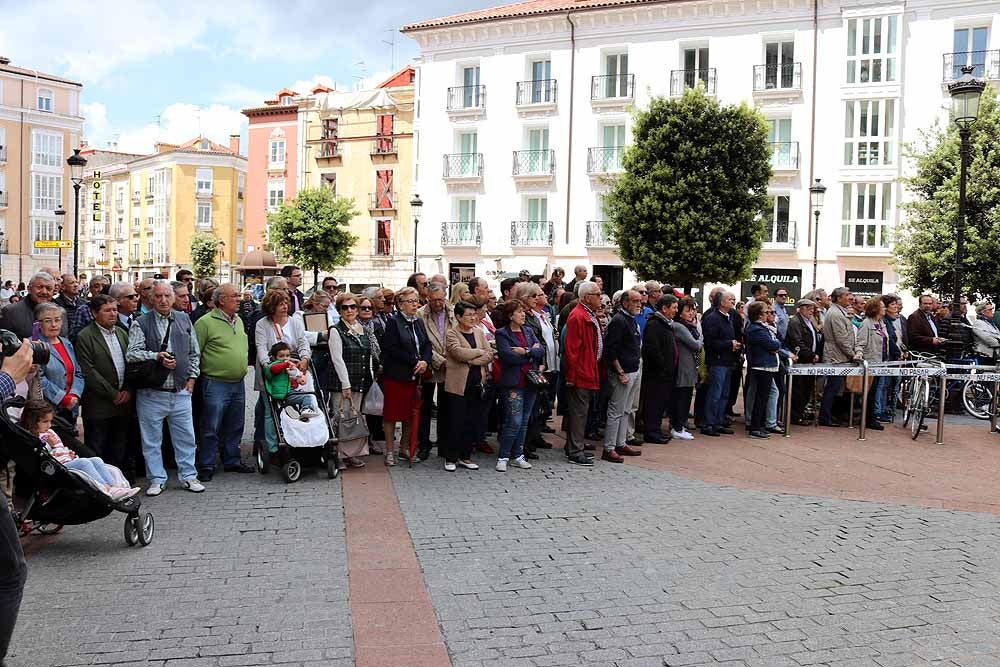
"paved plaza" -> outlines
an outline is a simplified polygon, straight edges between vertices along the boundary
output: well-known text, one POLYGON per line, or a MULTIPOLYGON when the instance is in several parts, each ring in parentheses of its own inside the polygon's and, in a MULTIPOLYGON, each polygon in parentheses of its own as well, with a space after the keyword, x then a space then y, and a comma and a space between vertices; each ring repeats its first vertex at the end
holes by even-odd
POLYGON ((1000 507, 1000 494, 988 484, 995 463, 987 458, 1000 440, 976 425, 956 427, 957 442, 941 447, 907 440, 899 428, 857 444, 856 432, 801 429, 795 438, 757 443, 735 437, 647 447, 643 458, 583 470, 565 463, 558 448, 542 452, 535 470, 443 472, 436 460, 388 471, 377 460, 332 482, 317 471, 288 487, 275 476, 220 474, 200 497, 174 489, 145 503, 158 520, 155 541, 147 549, 125 547, 118 516, 53 536, 26 539, 30 576, 10 662, 14 667, 40 667, 96 664, 223 667, 245 665, 368 665, 493 667, 699 665, 961 666, 1000 665, 1000 519, 995 513, 952 510, 933 488, 924 499, 911 488, 885 487, 890 500, 876 500, 879 474, 946 483, 978 493, 984 508, 1000 507), (796 495, 781 478, 788 471, 813 494, 796 495), (861 479, 857 490, 842 481, 861 479), (789 470, 787 460, 805 462, 789 470))

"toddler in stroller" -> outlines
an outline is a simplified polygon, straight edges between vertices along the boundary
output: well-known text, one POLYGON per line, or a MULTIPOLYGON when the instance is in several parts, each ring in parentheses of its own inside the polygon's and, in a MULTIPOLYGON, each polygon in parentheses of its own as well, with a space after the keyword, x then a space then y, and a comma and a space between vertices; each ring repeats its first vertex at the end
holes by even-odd
POLYGON ((131 487, 120 470, 103 462, 99 457, 82 458, 64 444, 52 427, 55 410, 50 404, 44 401, 29 401, 22 410, 20 424, 29 432, 39 437, 49 454, 67 469, 82 473, 101 490, 115 501, 135 495, 140 489, 136 487, 131 487))
MULTIPOLYGON (((313 391, 312 377, 306 372, 299 369, 292 357, 291 347, 287 343, 279 342, 273 345, 269 352, 270 361, 264 368, 264 378, 265 390, 268 396, 284 405, 292 406, 303 414, 318 413, 318 407, 314 396, 310 393, 303 393, 313 391)), ((269 411, 265 411, 265 434, 268 450, 272 454, 277 451, 277 432, 269 411)))

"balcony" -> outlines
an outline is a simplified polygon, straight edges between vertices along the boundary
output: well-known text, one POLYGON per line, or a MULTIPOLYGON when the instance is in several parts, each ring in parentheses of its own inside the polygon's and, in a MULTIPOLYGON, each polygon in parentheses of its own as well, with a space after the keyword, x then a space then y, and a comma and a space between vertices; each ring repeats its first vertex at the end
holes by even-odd
POLYGON ((371 256, 376 257, 391 257, 393 253, 393 244, 391 239, 385 238, 377 238, 372 240, 371 252, 371 256))
POLYGON ((317 156, 316 160, 330 161, 336 159, 341 159, 342 157, 339 141, 337 140, 323 140, 319 145, 317 156))
POLYGON ((617 246, 611 239, 607 229, 607 221, 586 221, 586 234, 585 245, 589 248, 612 248, 617 246))
POLYGON ((783 64, 756 65, 753 69, 753 91, 755 96, 768 98, 775 97, 797 96, 801 94, 801 63, 781 63, 783 64))
POLYGON ((763 250, 796 250, 798 245, 797 225, 794 221, 782 220, 767 220, 765 223, 765 231, 763 245, 763 250))
POLYGON ((153 264, 153 260, 151 257, 147 257, 143 259, 142 263, 145 265, 151 265, 153 264))
POLYGON ((213 195, 213 190, 211 185, 205 186, 199 185, 196 189, 196 198, 201 199, 211 199, 213 195))
POLYGON ((771 162, 772 170, 776 175, 780 172, 797 172, 799 169, 799 146, 798 142, 773 142, 770 144, 772 151, 771 162))
POLYGON ((456 183, 477 183, 482 180, 483 170, 483 153, 457 153, 444 155, 443 170, 443 177, 446 181, 456 183))
POLYGON ((8 193, 4 192, 0 192, 0 209, 6 209, 8 206, 8 193))
POLYGON ((511 221, 511 246, 526 248, 550 248, 553 244, 553 221, 511 221))
POLYGON ((949 53, 943 55, 943 83, 950 83, 962 77, 961 67, 971 64, 974 68, 972 76, 980 79, 993 80, 1000 80, 1000 50, 987 50, 985 51, 973 51, 949 53))
POLYGON ((393 136, 379 136, 372 143, 370 152, 371 156, 386 156, 395 155, 399 152, 393 136))
POLYGON ((384 192, 382 193, 369 193, 369 211, 393 211, 397 209, 397 192, 384 192))
POLYGON ((5 164, 7 161, 7 150, 6 146, 0 145, 0 164, 5 164))
POLYGON ((148 204, 148 202, 152 202, 154 200, 155 196, 154 192, 150 191, 148 191, 145 195, 145 200, 148 204))
POLYGON ((141 230, 140 225, 138 224, 133 224, 131 227, 131 233, 134 234, 139 234, 141 230))
POLYGON ((552 180, 554 174, 555 152, 549 148, 544 150, 525 150, 513 151, 513 164, 512 175, 518 182, 547 182, 552 180))
POLYGON ((634 99, 634 74, 619 74, 615 75, 592 76, 591 100, 592 106, 596 108, 604 108, 627 107, 634 99))
POLYGON ((706 94, 712 96, 716 95, 716 68, 705 68, 699 69, 671 70, 670 93, 671 97, 681 97, 686 89, 693 88, 700 83, 704 86, 706 94))
POLYGON ((592 147, 588 149, 587 173, 592 176, 620 173, 624 170, 622 164, 622 158, 624 151, 624 146, 615 146, 613 147, 592 147))
POLYGON ((484 114, 486 97, 485 85, 475 85, 473 86, 464 86, 448 87, 447 92, 447 111, 453 119, 461 118, 472 119, 480 117, 484 114))
POLYGON ((239 190, 237 193, 237 197, 239 200, 243 200, 245 194, 243 190, 239 190))
POLYGON ((546 79, 542 80, 522 81, 516 84, 516 107, 520 113, 553 111, 556 107, 557 91, 557 81, 553 79, 546 79))
POLYGON ((475 221, 450 221, 441 223, 441 243, 442 247, 479 247, 481 243, 482 231, 480 223, 475 221))
POLYGON ((135 204, 139 204, 141 198, 140 191, 137 190, 133 192, 132 199, 132 203, 135 204))
POLYGON ((123 198, 120 198, 116 200, 116 210, 119 211, 124 211, 125 209, 125 203, 123 198))

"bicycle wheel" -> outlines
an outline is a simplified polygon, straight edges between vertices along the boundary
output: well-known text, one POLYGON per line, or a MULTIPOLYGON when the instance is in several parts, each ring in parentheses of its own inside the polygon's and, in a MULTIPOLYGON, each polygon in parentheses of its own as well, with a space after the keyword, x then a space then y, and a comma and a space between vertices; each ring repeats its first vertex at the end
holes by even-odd
POLYGON ((978 382, 970 380, 965 382, 962 394, 962 400, 965 410, 972 416, 978 419, 987 420, 990 418, 990 411, 993 399, 993 392, 987 383, 978 382))
POLYGON ((916 440, 920 433, 928 408, 930 396, 929 387, 929 383, 926 378, 921 377, 914 380, 913 393, 911 400, 911 410, 910 423, 911 439, 916 440))

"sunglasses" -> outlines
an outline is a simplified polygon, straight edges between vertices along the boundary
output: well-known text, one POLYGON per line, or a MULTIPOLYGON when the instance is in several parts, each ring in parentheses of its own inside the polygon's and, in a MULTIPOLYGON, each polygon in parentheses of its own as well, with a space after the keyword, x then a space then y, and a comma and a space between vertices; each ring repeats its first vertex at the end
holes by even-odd
POLYGON ((787 298, 788 296, 788 294, 782 293, 778 293, 780 294, 776 294, 776 298, 787 298))
POLYGON ((371 306, 363 306, 359 309, 363 312, 369 312, 373 310, 371 306))
POLYGON ((135 294, 129 294, 127 295, 123 295, 118 298, 125 299, 137 299, 139 295, 135 294))
POLYGON ((359 307, 355 304, 342 304, 340 307, 341 310, 355 310, 359 307))

